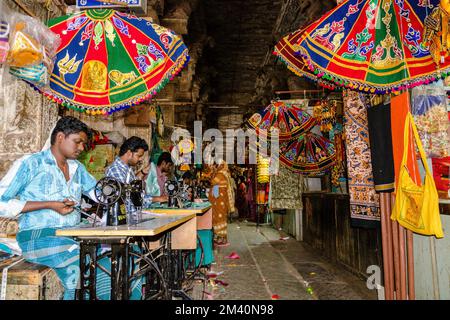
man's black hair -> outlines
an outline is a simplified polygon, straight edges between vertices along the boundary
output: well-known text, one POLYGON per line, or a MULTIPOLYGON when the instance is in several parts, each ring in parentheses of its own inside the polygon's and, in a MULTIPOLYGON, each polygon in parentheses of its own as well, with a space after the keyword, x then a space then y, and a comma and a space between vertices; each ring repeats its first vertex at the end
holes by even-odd
POLYGON ((63 132, 65 136, 72 134, 77 134, 81 132, 86 133, 89 141, 92 135, 91 131, 85 123, 74 117, 70 116, 65 116, 57 121, 56 125, 51 134, 51 146, 56 142, 56 137, 59 132, 63 132))
POLYGON ((145 151, 143 152, 148 151, 149 147, 145 140, 140 138, 136 136, 132 136, 123 143, 120 148, 119 155, 120 156, 124 155, 129 149, 132 152, 136 152, 140 149, 142 149, 145 151))
POLYGON ((182 176, 183 181, 185 179, 191 179, 191 181, 194 177, 193 174, 189 171, 186 171, 182 176))
POLYGON ((163 152, 159 157, 157 162, 157 166, 160 166, 164 160, 167 163, 172 163, 173 165, 173 161, 170 153, 168 152, 163 152))

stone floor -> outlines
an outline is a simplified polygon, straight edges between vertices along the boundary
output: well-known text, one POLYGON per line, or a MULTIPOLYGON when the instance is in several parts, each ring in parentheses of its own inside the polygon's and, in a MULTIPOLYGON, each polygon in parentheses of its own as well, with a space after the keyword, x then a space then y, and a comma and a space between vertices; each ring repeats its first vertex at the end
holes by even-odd
POLYGON ((215 249, 215 262, 212 266, 210 273, 217 276, 210 279, 205 292, 207 292, 205 299, 222 300, 262 300, 273 299, 304 300, 318 300, 377 299, 376 292, 367 289, 364 281, 340 267, 331 264, 305 244, 292 238, 280 240, 288 235, 269 226, 260 226, 258 232, 254 223, 240 222, 232 222, 228 227, 229 246, 215 249), (239 259, 231 259, 226 257, 234 252, 239 255, 239 259))

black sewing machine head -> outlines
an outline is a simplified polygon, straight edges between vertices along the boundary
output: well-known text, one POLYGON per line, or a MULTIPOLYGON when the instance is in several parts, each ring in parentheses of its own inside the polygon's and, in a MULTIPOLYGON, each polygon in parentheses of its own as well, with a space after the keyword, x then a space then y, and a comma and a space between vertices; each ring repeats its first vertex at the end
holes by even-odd
POLYGON ((129 185, 125 185, 125 188, 126 196, 130 198, 131 201, 135 207, 142 207, 143 205, 143 201, 145 193, 144 182, 141 180, 132 180, 129 185))
POLYGON ((165 183, 165 190, 168 196, 168 207, 179 207, 179 205, 177 199, 178 194, 179 190, 179 186, 177 181, 167 180, 165 183))
POLYGON ((107 214, 106 224, 109 226, 115 226, 119 225, 126 224, 126 214, 123 206, 124 202, 122 196, 123 191, 122 184, 114 178, 106 177, 99 180, 96 185, 94 189, 94 194, 97 201, 101 207, 103 214, 107 214))
POLYGON ((127 223, 126 209, 124 204, 127 198, 136 207, 142 207, 143 203, 144 193, 145 193, 144 188, 143 181, 139 180, 135 180, 128 184, 123 184, 114 178, 106 177, 99 180, 96 185, 94 190, 95 198, 102 207, 104 214, 107 214, 107 226, 113 226, 122 225, 127 223))
POLYGON ((194 197, 198 199, 207 199, 206 187, 205 189, 205 187, 201 185, 197 185, 195 188, 195 193, 194 197))

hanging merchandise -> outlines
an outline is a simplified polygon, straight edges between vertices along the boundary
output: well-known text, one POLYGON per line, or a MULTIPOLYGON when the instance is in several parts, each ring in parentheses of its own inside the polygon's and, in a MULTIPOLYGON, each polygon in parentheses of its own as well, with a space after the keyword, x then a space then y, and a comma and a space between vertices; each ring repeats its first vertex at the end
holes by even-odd
POLYGON ((43 90, 49 85, 49 75, 53 67, 56 50, 60 43, 60 39, 37 19, 17 13, 13 13, 11 17, 11 32, 8 56, 6 62, 10 67, 10 73, 18 78, 23 80, 43 90))
POLYGON ((446 0, 440 0, 440 5, 434 8, 432 12, 426 18, 424 22, 425 27, 424 34, 424 42, 426 46, 429 46, 430 53, 437 65, 443 64, 450 59, 449 55, 450 45, 450 35, 449 31, 450 23, 450 1, 446 0))
POLYGON ((371 156, 372 170, 375 188, 376 192, 393 192, 395 188, 395 179, 394 158, 392 141, 391 110, 390 102, 386 100, 367 109, 370 148, 371 156))
POLYGON ((251 118, 248 121, 249 126, 255 130, 260 135, 264 137, 271 138, 271 133, 274 129, 278 129, 280 141, 285 141, 295 137, 302 133, 311 129, 315 124, 315 120, 311 115, 306 112, 308 101, 304 100, 297 103, 292 103, 280 101, 274 101, 260 112, 253 114, 251 118))
POLYGON ((54 65, 52 60, 60 43, 58 36, 52 32, 38 20, 32 17, 13 12, 11 19, 10 42, 10 49, 7 60, 8 64, 13 67, 27 67, 44 63, 49 69, 54 65))
POLYGON ((436 187, 440 194, 440 197, 445 198, 450 198, 450 155, 449 157, 439 158, 432 158, 432 162, 433 176, 435 181, 436 187))
POLYGON ((151 106, 150 104, 149 111, 149 119, 150 123, 154 124, 158 123, 157 122, 156 110, 157 106, 152 104, 151 106))
POLYGON ((404 149, 394 207, 392 211, 391 219, 397 220, 400 225, 414 232, 425 235, 435 235, 438 239, 444 236, 441 223, 439 209, 439 199, 435 184, 428 166, 427 159, 418 134, 412 115, 408 114, 405 122, 404 135, 404 144, 408 144, 411 125, 419 153, 426 172, 425 178, 422 185, 416 184, 411 177, 406 166, 408 154, 408 148, 404 149))
POLYGON ((317 102, 313 109, 313 114, 314 118, 316 118, 318 123, 320 127, 320 131, 323 133, 327 133, 331 131, 336 120, 336 100, 322 100, 317 102))
POLYGON ((271 176, 270 183, 270 193, 269 204, 271 209, 302 209, 302 197, 303 175, 299 174, 293 174, 288 168, 284 166, 280 166, 278 174, 271 176))
POLYGON ((50 89, 42 92, 49 98, 71 109, 93 115, 105 115, 128 108, 151 98, 179 73, 188 61, 188 51, 181 39, 171 31, 154 23, 150 19, 137 17, 131 14, 108 9, 92 9, 53 19, 49 23, 50 29, 62 39, 56 55, 56 63, 50 77, 50 89))
POLYGON ((9 45, 10 25, 10 13, 8 8, 4 3, 2 0, 0 3, 0 65, 6 62, 9 50, 9 45))
POLYGON ((261 156, 263 155, 258 154, 257 157, 257 179, 258 183, 268 183, 270 180, 269 174, 270 158, 266 157, 261 156))
POLYGON ((154 124, 151 124, 151 144, 150 161, 152 162, 156 165, 158 161, 160 155, 162 154, 163 150, 160 148, 158 139, 156 131, 155 126, 154 124))
POLYGON ((302 35, 306 28, 301 30, 283 38, 278 42, 273 53, 280 60, 285 64, 289 70, 293 72, 300 77, 304 76, 305 77, 316 82, 321 86, 327 89, 334 90, 338 90, 341 88, 330 81, 318 77, 317 74, 311 71, 306 64, 303 58, 297 53, 292 44, 292 39, 295 39, 302 35))
POLYGON ((346 192, 346 189, 342 188, 341 184, 341 180, 345 177, 345 151, 344 140, 345 140, 343 132, 343 127, 341 123, 336 123, 333 128, 330 132, 330 140, 334 141, 336 157, 335 164, 332 169, 331 174, 331 181, 334 188, 340 188, 342 193, 346 192))
POLYGON ((395 180, 396 189, 397 188, 402 158, 405 146, 409 149, 408 154, 409 155, 407 164, 408 170, 416 183, 420 183, 420 176, 419 167, 417 164, 414 144, 411 135, 407 146, 403 145, 404 132, 405 122, 407 117, 410 112, 410 96, 408 90, 402 93, 391 97, 391 124, 392 142, 394 162, 395 180))
POLYGON ((415 123, 417 124, 419 135, 427 157, 446 157, 448 154, 448 150, 450 143, 448 134, 449 122, 447 108, 447 97, 446 92, 443 87, 433 86, 423 86, 412 89, 412 100, 411 113, 413 114, 415 123))
POLYGON ((48 71, 44 64, 40 62, 40 64, 34 66, 26 67, 10 67, 10 73, 18 78, 27 82, 31 83, 36 86, 42 88, 48 85, 48 71))
POLYGON ((156 108, 156 122, 157 132, 160 137, 163 137, 164 133, 164 117, 161 109, 159 105, 157 105, 156 108))
POLYGON ((378 227, 380 219, 380 207, 379 196, 375 190, 372 169, 367 116, 366 107, 369 103, 363 95, 354 91, 346 90, 344 97, 344 116, 345 122, 344 127, 346 147, 346 153, 348 177, 348 186, 350 197, 350 203, 351 225, 357 227, 378 227))
POLYGON ((294 32, 283 38, 275 47, 276 52, 292 71, 299 67, 298 59, 302 58, 310 71, 316 78, 331 82, 340 87, 370 93, 385 93, 430 83, 440 78, 444 78, 450 70, 450 60, 437 68, 425 42, 430 30, 424 28, 424 21, 439 5, 439 0, 349 0, 343 2, 307 27, 294 32))
POLYGON ((279 158, 284 165, 294 172, 306 175, 315 175, 320 174, 331 168, 334 165, 336 156, 334 144, 324 137, 311 132, 307 132, 292 140, 280 143, 280 147, 279 158))

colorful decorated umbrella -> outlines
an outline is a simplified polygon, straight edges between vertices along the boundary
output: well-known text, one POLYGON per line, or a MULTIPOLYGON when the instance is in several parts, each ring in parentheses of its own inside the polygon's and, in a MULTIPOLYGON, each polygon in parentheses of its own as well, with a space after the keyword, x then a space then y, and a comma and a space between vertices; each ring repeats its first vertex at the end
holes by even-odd
POLYGON ((300 137, 288 141, 280 143, 280 148, 279 157, 281 162, 292 171, 308 175, 313 175, 321 173, 330 168, 334 165, 336 155, 334 144, 322 136, 310 132, 298 136, 300 137))
POLYGON ((439 0, 347 0, 304 29, 299 30, 285 37, 276 45, 275 52, 291 69, 301 74, 303 69, 299 57, 303 58, 309 69, 316 77, 350 89, 374 93, 382 93, 409 88, 417 85, 429 83, 447 75, 449 71, 449 62, 437 68, 424 41, 424 20, 439 4, 439 0))
POLYGON ((288 140, 302 133, 311 129, 316 123, 315 119, 305 111, 306 106, 279 101, 272 101, 270 105, 260 112, 253 114, 248 121, 248 124, 261 136, 270 138, 272 130, 277 129, 279 130, 279 140, 282 141, 288 140))
POLYGON ((50 80, 50 90, 46 90, 44 94, 61 104, 79 111, 84 111, 89 114, 108 114, 132 106, 150 98, 163 88, 168 81, 173 79, 188 61, 188 51, 182 40, 171 31, 156 24, 144 18, 139 18, 129 14, 107 9, 90 10, 54 19, 49 22, 49 29, 61 37, 61 44, 57 52, 55 64, 50 80))
MULTIPOLYGON (((302 76, 319 83, 323 87, 328 89, 335 90, 339 88, 337 85, 332 82, 319 77, 309 69, 301 55, 293 50, 293 46, 290 44, 291 38, 295 35, 293 34, 285 37, 277 44, 273 53, 275 55, 282 61, 286 64, 287 68, 299 76, 302 77, 302 76)), ((301 35, 304 31, 304 29, 295 33, 296 36, 301 35)))

